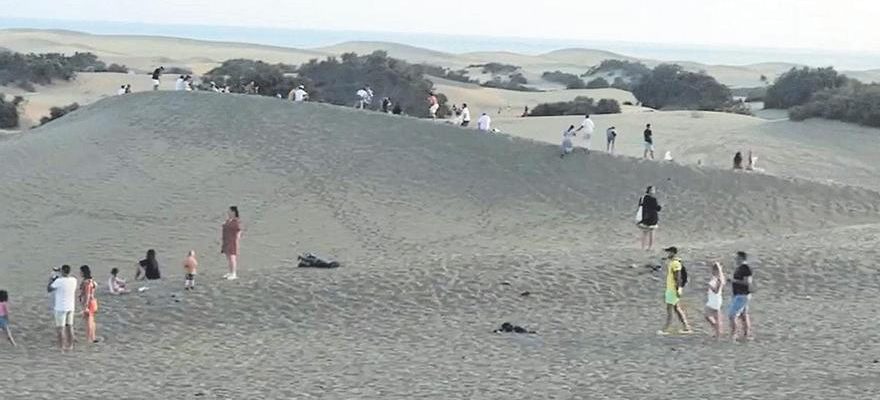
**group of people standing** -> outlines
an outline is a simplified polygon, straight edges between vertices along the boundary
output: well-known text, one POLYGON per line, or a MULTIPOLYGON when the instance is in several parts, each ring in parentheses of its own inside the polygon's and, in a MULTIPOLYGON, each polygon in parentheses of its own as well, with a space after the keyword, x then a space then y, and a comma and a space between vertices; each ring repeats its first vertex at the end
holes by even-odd
MULTIPOLYGON (((596 128, 596 124, 587 113, 579 126, 571 125, 563 131, 562 137, 560 157, 563 158, 573 152, 575 148, 575 138, 580 134, 582 138, 582 148, 584 153, 588 153, 591 149, 592 138, 596 128)), ((653 132, 650 124, 647 124, 643 133, 644 143, 644 151, 643 158, 648 159, 654 159, 654 147, 653 132)), ((606 129, 606 153, 614 154, 616 150, 616 140, 618 137, 618 132, 616 126, 611 126, 606 129)))
MULTIPOLYGON (((54 268, 46 290, 53 296, 53 319, 59 346, 62 351, 74 350, 74 331, 75 313, 78 303, 85 328, 86 341, 90 343, 98 343, 96 316, 99 306, 97 293, 98 285, 93 277, 92 270, 87 264, 79 268, 81 281, 72 275, 72 268, 68 265, 64 265, 59 268, 54 268)), ((228 211, 228 216, 221 229, 221 253, 226 256, 228 263, 228 272, 222 277, 227 280, 238 280, 238 256, 243 228, 240 219, 238 206, 231 206, 228 211)), ((135 281, 153 281, 161 279, 160 269, 156 251, 150 248, 143 260, 139 261, 136 266, 135 281)), ((189 250, 182 263, 184 275, 184 291, 194 290, 198 264, 195 250, 189 250)), ((12 344, 16 345, 9 324, 9 293, 5 290, 0 290, 0 328, 12 344)), ((112 268, 107 283, 107 293, 114 295, 122 295, 130 293, 126 280, 119 276, 119 268, 112 268)), ((142 286, 138 291, 148 290, 147 286, 142 286)))

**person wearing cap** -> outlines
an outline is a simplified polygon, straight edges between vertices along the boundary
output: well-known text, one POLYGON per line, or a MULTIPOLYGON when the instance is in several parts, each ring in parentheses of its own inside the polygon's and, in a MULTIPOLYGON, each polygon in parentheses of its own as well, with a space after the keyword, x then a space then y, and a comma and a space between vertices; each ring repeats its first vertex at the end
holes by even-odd
POLYGON ((752 327, 749 312, 749 306, 751 298, 753 273, 748 263, 748 256, 743 250, 736 253, 735 262, 736 268, 731 281, 732 285, 732 297, 730 306, 728 310, 728 317, 730 321, 732 339, 737 340, 737 322, 738 318, 742 322, 743 332, 743 338, 747 339, 751 337, 751 331, 752 327))
POLYGON ((305 91, 305 87, 302 85, 300 85, 296 88, 291 90, 288 95, 288 100, 296 102, 303 102, 309 99, 309 94, 305 91))
POLYGON ((658 334, 667 335, 671 333, 670 331, 673 320, 673 314, 676 314, 683 327, 678 333, 692 333, 684 311, 681 306, 680 301, 683 287, 682 283, 682 265, 681 260, 678 256, 678 250, 675 246, 664 249, 667 254, 665 302, 667 311, 666 323, 664 327, 658 334))

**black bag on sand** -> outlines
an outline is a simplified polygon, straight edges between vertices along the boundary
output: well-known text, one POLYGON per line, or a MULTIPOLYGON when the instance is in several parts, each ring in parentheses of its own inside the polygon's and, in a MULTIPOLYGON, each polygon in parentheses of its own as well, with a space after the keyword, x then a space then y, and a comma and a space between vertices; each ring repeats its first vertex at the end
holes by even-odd
POLYGON ((321 258, 311 253, 305 253, 298 257, 299 264, 298 265, 299 268, 323 268, 328 269, 341 267, 339 263, 334 261, 329 261, 321 258))

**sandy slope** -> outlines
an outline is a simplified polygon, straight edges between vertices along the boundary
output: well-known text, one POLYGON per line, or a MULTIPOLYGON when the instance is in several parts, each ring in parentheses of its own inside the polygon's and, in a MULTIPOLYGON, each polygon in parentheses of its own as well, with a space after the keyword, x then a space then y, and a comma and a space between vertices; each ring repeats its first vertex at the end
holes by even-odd
POLYGON ((7 210, 0 217, 5 262, 0 267, 0 282, 12 291, 13 326, 23 347, 14 350, 0 343, 0 385, 8 398, 55 398, 61 389, 73 397, 240 399, 244 398, 592 398, 699 399, 749 386, 743 398, 866 398, 878 390, 878 338, 868 298, 877 293, 876 267, 880 230, 876 191, 597 155, 558 160, 555 146, 503 136, 487 136, 427 122, 313 104, 294 106, 274 99, 205 93, 145 93, 106 99, 26 135, 0 141, 0 198, 7 210), (636 250, 630 218, 640 189, 656 183, 664 209, 660 245, 681 245, 691 268, 692 285, 685 302, 693 313, 700 308, 705 272, 697 261, 745 249, 755 253, 760 288, 753 305, 759 337, 751 344, 714 343, 701 337, 660 339, 662 280, 630 266, 658 258, 636 250), (112 266, 127 271, 146 248, 158 248, 166 280, 144 294, 120 298, 101 297, 100 332, 107 340, 64 358, 54 351, 42 285, 49 265, 91 263, 102 281, 112 266), (241 281, 220 282, 219 228, 225 206, 239 204, 245 221, 241 281), (178 260, 189 247, 202 252, 201 287, 194 293, 182 294, 178 260), (334 255, 346 264, 337 271, 308 271, 291 269, 291 257, 306 249, 334 255), (505 319, 538 329, 539 335, 528 337, 495 336, 488 331, 505 319), (669 370, 679 374, 670 386, 669 370))

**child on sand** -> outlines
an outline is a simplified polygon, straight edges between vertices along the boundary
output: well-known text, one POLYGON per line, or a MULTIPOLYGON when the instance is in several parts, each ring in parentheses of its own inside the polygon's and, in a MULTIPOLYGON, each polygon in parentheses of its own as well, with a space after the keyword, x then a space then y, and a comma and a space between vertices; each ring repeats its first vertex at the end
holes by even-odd
POLYGON ((108 280, 108 287, 111 294, 118 295, 130 293, 126 286, 126 281, 123 279, 118 277, 119 269, 114 267, 111 271, 111 275, 108 280))
POLYGON ((183 265, 185 272, 185 290, 194 290, 194 282, 197 271, 198 262, 196 258, 195 250, 190 250, 187 255, 183 263, 183 265))
POLYGON ((8 326, 8 293, 4 290, 0 290, 0 330, 4 331, 10 343, 14 346, 16 346, 14 339, 8 326))
POLYGON ((713 330, 713 337, 717 339, 721 339, 721 334, 723 321, 721 313, 723 289, 725 281, 722 265, 718 262, 714 262, 712 266, 712 277, 708 283, 707 300, 705 311, 705 318, 709 323, 713 330))

